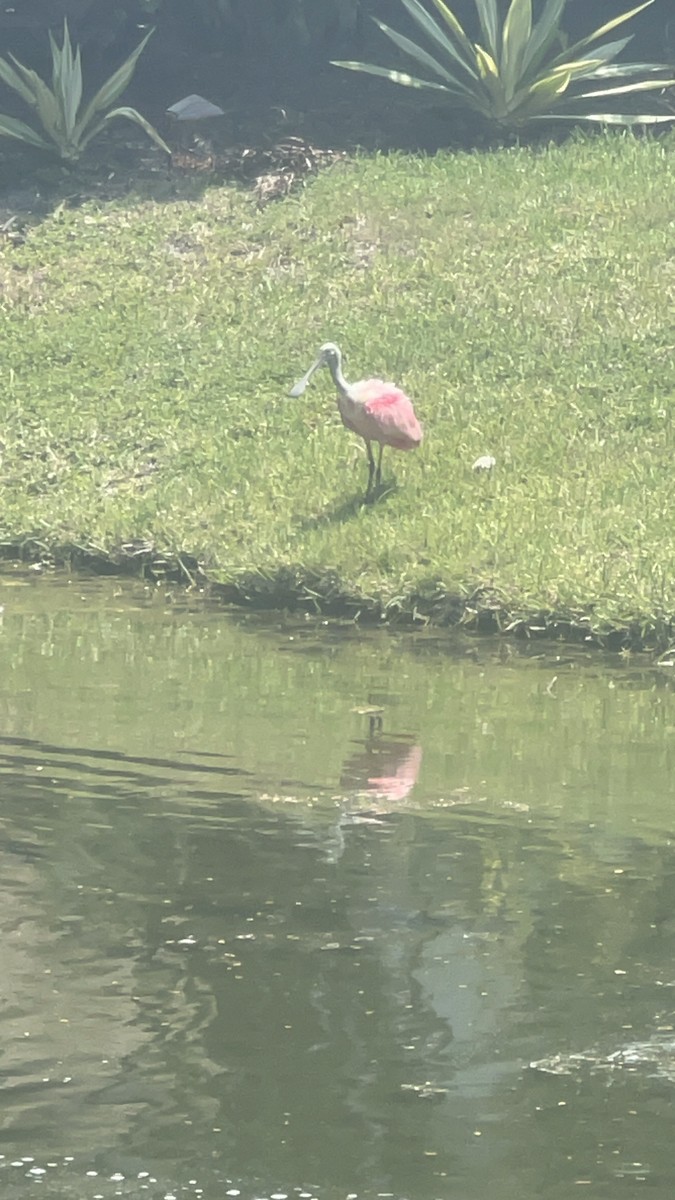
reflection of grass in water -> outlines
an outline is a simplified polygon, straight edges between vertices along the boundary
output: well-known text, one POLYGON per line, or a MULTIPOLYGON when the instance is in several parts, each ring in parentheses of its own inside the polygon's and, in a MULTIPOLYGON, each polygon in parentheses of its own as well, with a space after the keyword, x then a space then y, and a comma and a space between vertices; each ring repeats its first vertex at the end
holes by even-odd
POLYGON ((128 539, 150 539, 161 551, 193 551, 216 577, 273 593, 282 568, 291 591, 312 576, 310 588, 410 608, 416 596, 438 597, 488 584, 512 607, 569 611, 592 605, 597 620, 662 619, 675 612, 675 568, 671 508, 673 444, 672 272, 669 255, 672 185, 668 143, 613 136, 575 140, 562 147, 421 159, 398 156, 359 160, 324 173, 300 195, 260 211, 235 187, 214 187, 191 201, 135 199, 60 211, 7 253, 1 268, 3 381, 3 540, 36 534, 47 546, 72 541, 109 549, 128 539), (328 336, 343 345, 347 378, 378 374, 395 379, 411 394, 426 428, 426 443, 417 455, 384 454, 386 493, 370 507, 360 504, 367 473, 362 445, 341 428, 326 373, 300 401, 284 395, 328 336), (474 474, 470 465, 484 452, 497 457, 494 471, 474 474))

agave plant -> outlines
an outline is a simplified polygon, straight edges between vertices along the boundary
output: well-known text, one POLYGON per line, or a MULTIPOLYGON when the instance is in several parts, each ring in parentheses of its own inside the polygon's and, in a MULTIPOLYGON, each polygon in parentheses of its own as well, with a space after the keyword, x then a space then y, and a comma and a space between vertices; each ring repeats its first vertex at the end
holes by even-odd
POLYGON ((496 0, 475 0, 484 45, 472 42, 445 0, 432 0, 444 24, 440 25, 417 0, 401 1, 424 35, 435 54, 373 17, 377 25, 395 45, 433 78, 421 78, 396 70, 358 62, 336 62, 332 65, 376 75, 405 86, 445 93, 490 121, 514 130, 537 118, 557 116, 567 119, 627 125, 673 120, 673 116, 598 112, 594 107, 596 100, 673 86, 673 79, 656 78, 669 68, 657 64, 615 62, 632 37, 600 42, 603 37, 654 3, 648 0, 612 19, 570 47, 560 29, 566 0, 545 0, 539 19, 533 20, 532 0, 512 0, 502 20, 496 0), (568 112, 555 113, 558 104, 574 101, 568 112))
POLYGON ((21 97, 33 110, 40 122, 42 133, 20 119, 0 114, 0 135, 14 138, 43 150, 56 151, 63 160, 76 161, 90 142, 115 118, 126 118, 141 126, 162 149, 170 154, 170 149, 150 123, 133 108, 125 107, 110 108, 130 82, 138 59, 151 35, 152 29, 126 60, 105 82, 88 103, 82 104, 83 88, 80 47, 73 52, 67 22, 64 21, 63 45, 59 47, 50 31, 49 35, 52 58, 52 88, 35 72, 10 55, 13 64, 0 57, 0 79, 21 97))

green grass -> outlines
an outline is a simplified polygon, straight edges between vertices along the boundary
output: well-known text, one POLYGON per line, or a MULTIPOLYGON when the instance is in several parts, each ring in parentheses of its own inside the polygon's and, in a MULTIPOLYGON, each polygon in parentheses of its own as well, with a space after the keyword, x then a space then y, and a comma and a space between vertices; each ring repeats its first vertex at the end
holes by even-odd
POLYGON ((442 615, 446 597, 467 597, 484 588, 505 619, 546 611, 568 618, 590 613, 594 625, 664 630, 675 616, 674 469, 675 142, 614 134, 548 147, 418 158, 404 155, 355 159, 327 170, 296 195, 258 211, 245 191, 216 185, 191 200, 132 198, 57 212, 0 259, 1 542, 13 546, 31 537, 51 551, 72 543, 110 552, 131 539, 148 539, 160 553, 194 555, 214 579, 264 593, 279 579, 375 607, 442 615), (299 401, 284 396, 328 338, 342 345, 348 379, 377 375, 395 380, 411 394, 427 435, 416 455, 385 451, 385 477, 392 489, 371 505, 361 505, 367 472, 362 444, 340 426, 328 372, 320 372, 299 401), (470 464, 481 454, 494 454, 498 465, 488 476, 473 474, 470 464))

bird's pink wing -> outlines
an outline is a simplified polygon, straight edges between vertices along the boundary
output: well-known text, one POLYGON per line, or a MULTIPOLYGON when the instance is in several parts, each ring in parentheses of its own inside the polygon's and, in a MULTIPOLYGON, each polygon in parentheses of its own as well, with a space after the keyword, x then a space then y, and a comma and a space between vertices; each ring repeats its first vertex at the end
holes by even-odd
POLYGON ((422 439, 422 429, 414 411, 411 401, 402 390, 392 383, 376 379, 361 381, 351 389, 355 399, 363 404, 362 435, 376 441, 401 449, 412 449, 418 446, 422 439))

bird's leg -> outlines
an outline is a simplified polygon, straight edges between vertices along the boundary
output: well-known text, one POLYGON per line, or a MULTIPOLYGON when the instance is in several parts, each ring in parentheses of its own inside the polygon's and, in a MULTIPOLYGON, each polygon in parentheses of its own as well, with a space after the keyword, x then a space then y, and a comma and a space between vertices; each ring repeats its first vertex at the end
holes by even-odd
POLYGON ((369 468, 369 472, 368 483, 366 493, 367 498, 370 496, 376 471, 376 467, 372 449, 371 442, 365 439, 364 438, 367 451, 369 468))
POLYGON ((379 449, 379 453, 376 472, 375 481, 376 487, 379 487, 381 483, 381 469, 383 449, 384 448, 383 443, 380 443, 379 449))

